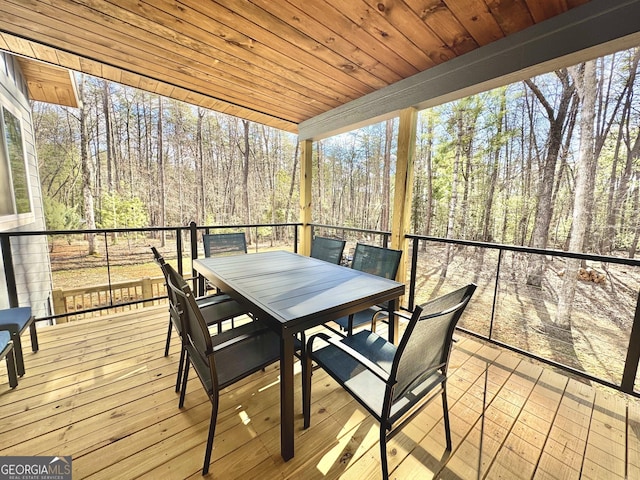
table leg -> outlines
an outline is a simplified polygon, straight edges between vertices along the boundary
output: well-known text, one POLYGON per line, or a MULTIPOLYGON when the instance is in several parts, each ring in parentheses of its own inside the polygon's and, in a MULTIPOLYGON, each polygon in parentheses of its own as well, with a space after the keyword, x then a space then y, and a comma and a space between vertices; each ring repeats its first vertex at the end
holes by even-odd
POLYGON ((393 300, 388 302, 389 316, 389 335, 388 340, 395 345, 398 345, 399 339, 399 317, 393 313, 398 309, 398 299, 393 300))
POLYGON ((294 351, 294 336, 284 331, 281 336, 280 380, 281 412, 281 455, 286 462, 294 457, 294 397, 293 373, 294 351))

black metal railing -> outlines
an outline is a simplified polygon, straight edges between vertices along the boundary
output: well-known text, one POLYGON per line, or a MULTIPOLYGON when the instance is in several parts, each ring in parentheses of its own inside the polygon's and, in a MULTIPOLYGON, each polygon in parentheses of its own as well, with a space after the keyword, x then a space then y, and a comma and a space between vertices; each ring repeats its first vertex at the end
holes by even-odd
MULTIPOLYGON (((633 259, 430 237, 410 234, 406 236, 411 254, 406 282, 408 287, 403 307, 409 309, 447 289, 471 281, 479 285, 475 298, 459 327, 461 331, 490 343, 559 368, 571 374, 640 397, 636 389, 640 351, 640 261, 633 259), (555 319, 567 259, 575 259, 603 270, 604 283, 578 282, 575 305, 570 309, 575 323, 568 329, 555 319), (532 263, 545 264, 545 272, 539 285, 530 284, 527 275, 532 263), (580 361, 586 357, 599 358, 600 365, 580 361), (588 326, 589 315, 600 320, 588 326), (588 344, 593 351, 576 351, 588 344)), ((0 233, 0 241, 10 306, 18 306, 11 238, 41 235, 56 237, 94 234, 102 238, 107 279, 110 286, 115 263, 107 241, 114 235, 138 235, 148 241, 161 234, 170 235, 168 252, 174 252, 179 271, 183 273, 185 260, 197 258, 202 254, 200 235, 214 231, 250 230, 253 239, 252 252, 265 248, 290 248, 297 253, 300 223, 275 224, 201 225, 192 224, 185 227, 158 227, 154 228, 0 233), (286 232, 286 246, 273 240, 275 230, 286 232), (258 240, 266 235, 270 237, 266 245, 258 240)), ((340 226, 313 224, 313 232, 342 238, 352 243, 362 242, 388 246, 391 233, 340 226)), ((110 298, 106 305, 65 314, 54 314, 39 319, 44 320, 148 302, 165 298, 158 296, 125 302, 110 298)), ((146 247, 144 261, 150 261, 150 253, 146 247)))
MULTIPOLYGON (((411 254, 406 280, 408 288, 402 307, 408 310, 443 291, 472 281, 480 286, 458 330, 490 343, 561 369, 570 374, 639 397, 635 387, 638 382, 638 365, 640 361, 640 261, 621 257, 597 255, 424 236, 410 234, 406 236, 411 254), (597 282, 577 281, 578 291, 569 310, 573 316, 584 319, 585 315, 600 318, 600 325, 594 325, 591 330, 585 330, 583 325, 559 326, 563 319, 553 318, 560 296, 565 264, 567 259, 575 259, 586 264, 599 264, 607 271, 594 277, 597 282), (544 266, 539 285, 528 280, 531 264, 544 266), (581 355, 575 352, 581 341, 592 350, 582 348, 581 355), (609 332, 602 331, 612 325, 609 332), (462 253, 466 249, 474 252, 462 253)), ((313 225, 315 230, 354 242, 362 241, 387 246, 391 233, 327 225, 313 225)))
MULTIPOLYGON (((107 299, 100 302, 101 305, 79 308, 69 312, 56 312, 38 316, 38 321, 62 320, 70 317, 74 317, 142 304, 147 304, 165 299, 167 295, 147 296, 130 300, 116 299, 112 296, 117 283, 114 279, 114 268, 123 263, 150 263, 152 258, 149 246, 153 242, 158 243, 161 235, 165 237, 169 246, 164 253, 167 259, 175 259, 179 273, 183 273, 185 269, 185 259, 196 258, 201 247, 199 237, 200 233, 218 229, 251 229, 255 231, 253 247, 256 251, 261 248, 259 240, 265 236, 264 230, 275 229, 287 231, 286 237, 290 238, 293 250, 297 252, 298 232, 299 223, 288 223, 284 224, 253 224, 226 226, 213 225, 203 226, 190 225, 183 227, 162 227, 37 231, 11 232, 0 232, 0 247, 2 254, 8 298, 10 307, 19 306, 17 276, 14 261, 17 256, 11 240, 18 241, 30 237, 51 239, 52 244, 57 242, 64 244, 65 240, 82 238, 83 253, 78 257, 93 260, 93 266, 104 268, 105 281, 95 283, 104 283, 107 299), (113 242, 131 241, 131 237, 135 238, 137 253, 129 253, 127 258, 116 258, 113 242), (94 235, 94 242, 99 242, 100 253, 94 258, 86 254, 89 235, 94 235)), ((75 266, 77 273, 75 277, 82 282, 82 286, 87 286, 87 271, 75 266)))
POLYGON ((471 281, 479 285, 474 301, 459 329, 480 339, 561 369, 573 375, 637 396, 635 388, 640 357, 640 261, 634 259, 468 241, 413 235, 406 235, 410 243, 411 261, 407 308, 428 299, 429 294, 448 283, 452 286, 471 281), (576 259, 586 266, 579 270, 573 302, 569 309, 569 318, 560 318, 565 276, 577 273, 567 269, 567 259, 576 259), (539 284, 530 282, 531 264, 544 266, 544 273, 539 284))
MULTIPOLYGON (((298 223, 270 224, 240 224, 236 225, 198 226, 195 222, 191 222, 189 227, 191 250, 191 260, 199 258, 200 245, 204 245, 201 239, 203 234, 209 234, 212 232, 224 233, 250 229, 255 231, 253 246, 252 251, 259 252, 259 240, 260 236, 259 231, 262 229, 274 229, 293 228, 293 237, 292 244, 293 250, 296 254, 298 250, 298 235, 299 237, 298 227, 302 225, 298 223)), ((192 289, 202 295, 205 293, 205 280, 192 268, 191 276, 193 284, 192 289)))

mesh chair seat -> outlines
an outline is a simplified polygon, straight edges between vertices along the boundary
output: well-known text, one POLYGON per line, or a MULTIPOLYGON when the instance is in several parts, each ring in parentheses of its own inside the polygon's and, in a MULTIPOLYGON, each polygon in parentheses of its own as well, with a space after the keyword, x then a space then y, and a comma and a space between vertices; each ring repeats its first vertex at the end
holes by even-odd
POLYGON ((311 336, 305 349, 303 403, 304 429, 310 426, 312 361, 314 361, 345 389, 377 420, 380 426, 380 447, 383 478, 388 479, 388 468, 386 452, 387 440, 400 430, 418 412, 441 393, 447 450, 452 448, 446 391, 447 371, 454 330, 476 287, 473 283, 415 308, 404 333, 397 347, 376 334, 365 330, 344 338, 333 338, 322 332, 311 336))
MULTIPOLYGON (((362 398, 367 405, 368 409, 375 412, 378 417, 382 414, 385 381, 377 376, 364 366, 361 362, 345 351, 332 344, 314 350, 313 357, 317 364, 329 372, 331 376, 348 390, 362 398)), ((356 350, 364 357, 377 365, 388 375, 390 371, 397 348, 374 333, 363 330, 351 336, 341 338, 339 342, 356 350)))
MULTIPOLYGON (((222 322, 228 320, 232 320, 236 317, 246 314, 246 309, 228 295, 221 293, 217 293, 195 298, 197 305, 201 308, 208 326, 218 325, 218 332, 222 331, 222 322)), ((168 287, 168 273, 166 269, 166 262, 163 257, 155 247, 151 247, 154 256, 154 260, 160 267, 164 277, 167 288, 167 294, 170 304, 176 304, 175 296, 168 287)), ((180 336, 182 332, 174 317, 173 320, 170 314, 167 336, 164 355, 168 356, 170 346, 172 329, 175 326, 180 336)))
MULTIPOLYGON (((251 322, 221 333, 212 337, 212 342, 216 357, 218 389, 222 389, 278 360, 280 356, 279 337, 276 333, 258 322, 251 322)), ((212 378, 209 372, 209 366, 190 344, 187 344, 187 349, 191 361, 207 392, 211 394, 213 390, 212 378)))
POLYGON ((348 331, 350 326, 353 329, 362 325, 371 323, 374 315, 382 310, 382 308, 375 306, 364 310, 360 311, 356 313, 351 317, 342 317, 334 321, 335 323, 339 325, 342 330, 348 331))
POLYGON ((198 306, 201 310, 204 318, 208 326, 217 326, 219 334, 222 330, 222 322, 247 314, 246 308, 242 305, 225 294, 221 294, 199 298, 197 302, 198 306), (219 297, 217 298, 210 298, 212 297, 219 297))

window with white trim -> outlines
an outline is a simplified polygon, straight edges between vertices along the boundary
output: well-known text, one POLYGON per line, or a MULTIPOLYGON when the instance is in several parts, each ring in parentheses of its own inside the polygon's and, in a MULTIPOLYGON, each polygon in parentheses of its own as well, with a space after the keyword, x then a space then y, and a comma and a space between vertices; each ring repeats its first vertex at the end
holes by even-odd
POLYGON ((28 179, 28 173, 20 119, 3 105, 0 112, 0 216, 14 216, 31 213, 32 209, 28 179))

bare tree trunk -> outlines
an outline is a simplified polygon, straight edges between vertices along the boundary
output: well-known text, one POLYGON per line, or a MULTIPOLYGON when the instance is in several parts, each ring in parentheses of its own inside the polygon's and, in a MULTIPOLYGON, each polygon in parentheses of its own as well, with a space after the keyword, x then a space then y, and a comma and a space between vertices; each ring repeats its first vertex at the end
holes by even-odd
MULTIPOLYGON (((563 130, 571 99, 574 93, 574 87, 570 82, 568 72, 564 69, 556 72, 562 83, 563 89, 557 114, 540 89, 530 79, 524 82, 536 96, 542 105, 546 109, 549 123, 549 136, 547 152, 542 171, 537 198, 537 206, 531 243, 532 247, 544 249, 548 244, 548 234, 554 207, 552 203, 553 188, 557 162, 562 141, 563 130)), ((545 266, 543 256, 533 255, 529 263, 527 285, 541 287, 545 266)))
POLYGON ((197 133, 196 131, 197 154, 197 166, 196 164, 198 182, 197 183, 197 191, 196 198, 197 202, 196 217, 198 222, 202 224, 206 223, 206 203, 205 196, 204 173, 203 146, 202 144, 203 140, 202 130, 203 124, 203 118, 206 111, 198 106, 197 133))
POLYGON ((294 153, 292 173, 291 177, 291 181, 287 200, 286 209, 285 222, 290 222, 291 218, 291 204, 293 197, 296 184, 297 186, 296 178, 299 153, 299 142, 296 142, 296 145, 294 153))
POLYGON ((109 86, 109 82, 103 79, 103 101, 102 103, 105 126, 105 130, 106 152, 107 156, 106 160, 107 166, 107 187, 109 192, 114 191, 113 154, 111 123, 109 108, 109 97, 110 93, 109 86))
MULTIPOLYGON (((323 193, 324 177, 322 168, 323 160, 323 146, 322 142, 317 142, 316 169, 317 174, 313 175, 317 188, 317 196, 318 202, 316 203, 317 209, 316 213, 318 221, 321 225, 325 223, 325 211, 323 203, 319 200, 323 198, 323 193)), ((299 148, 297 146, 296 150, 299 148)))
MULTIPOLYGON (((501 142, 498 142, 493 153, 493 161, 490 166, 489 187, 487 194, 486 202, 482 224, 483 231, 482 236, 482 240, 486 242, 494 241, 490 229, 492 214, 492 208, 497 180, 498 174, 500 155, 501 142)), ((500 108, 496 122, 497 131, 496 136, 499 140, 502 136, 504 119, 506 114, 506 91, 502 89, 500 99, 500 108)))
MULTIPOLYGON (((455 216, 457 208, 458 191, 458 182, 460 165, 463 147, 463 127, 462 112, 456 112, 457 117, 455 122, 457 133, 451 187, 451 196, 449 204, 448 219, 447 225, 446 238, 452 239, 454 235, 455 216)), ((445 251, 445 260, 441 274, 441 278, 446 278, 448 267, 452 259, 452 244, 447 243, 445 251)))
MULTIPOLYGON (((588 218, 593 207, 593 196, 597 159, 594 155, 594 132, 596 81, 596 66, 595 61, 589 61, 584 64, 584 69, 582 81, 576 81, 582 105, 580 120, 580 145, 579 162, 577 170, 574 203, 569 251, 578 252, 583 250, 587 232, 588 218)), ((571 326, 571 311, 576 289, 578 269, 580 265, 580 259, 568 259, 566 271, 558 298, 558 304, 555 324, 570 334, 571 326)))
MULTIPOLYGON (((93 185, 94 175, 93 164, 89 154, 88 140, 88 130, 87 105, 85 95, 85 80, 82 76, 79 87, 79 91, 81 104, 80 113, 80 140, 82 172, 84 208, 85 228, 91 230, 96 229, 94 210, 93 185)), ((88 255, 96 255, 95 237, 94 233, 87 234, 88 244, 88 255)))
MULTIPOLYGON (((160 225, 164 227, 167 223, 166 214, 166 198, 165 175, 164 155, 163 134, 163 104, 162 97, 158 96, 158 123, 157 127, 158 155, 158 168, 160 192, 160 225)), ((161 245, 163 248, 166 244, 166 231, 162 230, 161 233, 161 245)))
POLYGON ((633 143, 628 135, 631 130, 629 126, 631 115, 635 90, 634 88, 640 56, 640 47, 635 51, 631 60, 622 109, 621 117, 611 170, 609 191, 608 193, 606 231, 602 244, 602 252, 611 254, 616 244, 616 239, 617 228, 620 223, 623 204, 628 192, 634 159, 640 152, 640 135, 638 135, 633 143), (618 182, 618 168, 623 142, 626 148, 626 160, 618 182))
MULTIPOLYGON (((427 121, 427 139, 426 172, 426 188, 427 198, 426 213, 425 228, 424 235, 430 235, 431 233, 432 218, 434 209, 433 190, 433 173, 432 169, 433 165, 433 139, 434 119, 432 115, 429 115, 427 121)), ((423 247, 426 251, 426 242, 423 242, 423 247)))
POLYGON ((381 220, 380 229, 384 231, 389 231, 390 205, 390 182, 391 160, 391 151, 394 123, 392 119, 386 121, 385 130, 385 143, 383 161, 383 180, 382 191, 381 214, 381 220))
POLYGON ((243 139, 244 147, 242 151, 243 157, 243 176, 242 180, 243 190, 243 194, 244 218, 246 224, 251 223, 251 216, 249 198, 249 171, 250 149, 250 125, 248 120, 242 120, 243 130, 244 130, 243 139))
MULTIPOLYGON (((640 217, 636 216, 634 234, 629 250, 629 258, 634 258, 640 237, 640 217)), ((640 206, 640 189, 636 186, 633 193, 633 211, 637 213, 640 206)), ((636 172, 636 185, 640 178, 640 173, 636 172)))
MULTIPOLYGON (((640 57, 640 49, 636 49, 634 56, 632 58, 628 77, 623 90, 621 94, 614 98, 608 94, 611 90, 611 84, 615 76, 614 71, 614 60, 609 63, 610 72, 606 76, 604 71, 605 67, 605 63, 601 60, 597 62, 596 66, 600 65, 602 71, 601 80, 597 85, 597 97, 601 100, 596 104, 597 118, 596 125, 597 129, 594 134, 594 158, 599 158, 605 142, 614 123, 619 121, 618 111, 622 105, 622 115, 624 119, 626 109, 633 95, 633 86, 635 82, 637 68, 640 57), (605 77, 609 79, 609 83, 605 88, 604 81, 605 77)), ((593 209, 591 209, 587 217, 587 223, 585 243, 585 248, 591 248, 595 242, 592 235, 593 209)), ((617 156, 616 156, 612 169, 615 177, 615 171, 617 156)), ((600 238, 599 244, 602 245, 604 239, 600 238)), ((612 176, 611 183, 615 183, 615 179, 612 176)))

